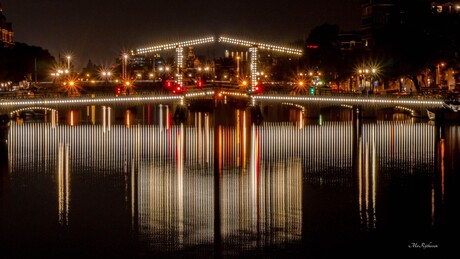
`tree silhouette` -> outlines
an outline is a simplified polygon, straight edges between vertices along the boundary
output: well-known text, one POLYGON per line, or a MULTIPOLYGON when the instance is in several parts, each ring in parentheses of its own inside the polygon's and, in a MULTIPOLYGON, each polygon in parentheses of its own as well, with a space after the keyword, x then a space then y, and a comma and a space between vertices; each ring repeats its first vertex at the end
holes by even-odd
POLYGON ((45 80, 49 78, 50 71, 55 61, 54 57, 52 57, 48 51, 36 46, 32 46, 22 43, 16 43, 15 45, 9 48, 0 48, 0 80, 5 81, 12 81, 17 82, 23 80, 35 80, 35 70, 36 72, 37 80, 45 80))

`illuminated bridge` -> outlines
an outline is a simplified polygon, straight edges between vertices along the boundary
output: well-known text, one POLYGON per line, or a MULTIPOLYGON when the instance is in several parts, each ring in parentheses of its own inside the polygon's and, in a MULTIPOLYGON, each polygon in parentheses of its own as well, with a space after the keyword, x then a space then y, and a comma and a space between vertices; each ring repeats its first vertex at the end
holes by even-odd
MULTIPOLYGON (((0 100, 0 112, 13 114, 24 110, 33 110, 60 109, 76 107, 93 106, 104 106, 108 107, 123 106, 125 107, 130 106, 150 104, 158 105, 162 104, 169 105, 174 108, 196 102, 204 103, 211 107, 218 101, 225 104, 230 100, 236 100, 248 106, 259 106, 266 111, 280 107, 289 107, 289 109, 295 109, 300 111, 309 117, 315 117, 315 113, 319 114, 321 109, 325 108, 351 110, 358 109, 362 112, 375 116, 380 110, 387 109, 397 110, 415 116, 426 116, 426 109, 443 107, 446 102, 442 99, 430 98, 417 96, 400 98, 397 96, 373 96, 351 95, 317 95, 313 96, 309 95, 292 95, 270 94, 249 95, 243 92, 236 90, 227 90, 223 91, 203 89, 181 95, 164 95, 152 94, 120 96, 67 97, 16 99, 4 99, 0 100)), ((233 104, 229 101, 228 106, 233 104)))
MULTIPOLYGON (((302 50, 288 47, 279 46, 272 44, 265 43, 220 36, 218 38, 218 42, 222 43, 235 45, 249 48, 249 52, 251 53, 250 61, 251 78, 250 87, 255 87, 257 84, 257 78, 258 50, 266 50, 276 52, 284 55, 295 56, 302 56, 302 50)), ((215 37, 211 36, 207 37, 184 41, 180 42, 170 43, 146 47, 131 51, 131 55, 145 55, 151 53, 157 53, 163 51, 175 49, 176 53, 176 79, 178 84, 182 86, 183 82, 182 67, 183 69, 183 51, 184 47, 188 47, 215 42, 215 37)), ((129 57, 126 55, 125 59, 129 57)))
MULTIPOLYGON (((275 112, 280 114, 290 110, 294 110, 299 113, 301 117, 318 117, 325 109, 334 110, 353 110, 369 117, 375 117, 381 110, 386 109, 406 113, 412 116, 426 116, 426 109, 437 108, 445 106, 445 100, 418 96, 400 98, 399 96, 370 96, 350 94, 324 95, 288 95, 275 92, 268 94, 247 95, 246 91, 220 85, 206 89, 193 89, 189 92, 178 95, 155 93, 134 94, 126 96, 104 95, 96 94, 86 97, 72 97, 62 96, 29 98, 21 99, 0 97, 0 113, 8 113, 12 115, 17 112, 28 110, 47 110, 70 109, 81 107, 90 106, 94 109, 102 108, 129 107, 143 105, 166 105, 170 108, 176 109, 180 107, 190 107, 190 104, 196 104, 208 107, 214 107, 218 102, 234 106, 237 101, 240 105, 259 107, 266 114, 275 112)), ((249 48, 251 79, 248 86, 252 91, 257 84, 258 60, 258 51, 270 51, 289 56, 301 56, 303 50, 255 41, 251 41, 223 36, 215 37, 206 37, 171 43, 153 45, 132 50, 130 55, 148 55, 175 49, 176 81, 178 85, 183 86, 183 69, 184 58, 183 54, 184 48, 217 42, 249 48)), ((125 65, 129 55, 125 54, 123 61, 125 65)), ((126 77, 126 69, 123 65, 123 77, 126 77)), ((270 91, 267 86, 266 93, 270 91)))
POLYGON ((399 96, 373 96, 351 95, 347 94, 341 95, 306 96, 278 95, 275 94, 271 95, 256 95, 251 98, 254 105, 262 105, 269 106, 275 104, 281 104, 293 106, 303 111, 309 111, 310 116, 315 113, 318 113, 320 109, 328 108, 333 109, 352 109, 356 112, 360 112, 369 117, 375 117, 381 110, 388 109, 394 110, 414 116, 422 117, 426 117, 426 109, 439 108, 445 106, 445 101, 441 99, 417 96, 400 98, 399 96))

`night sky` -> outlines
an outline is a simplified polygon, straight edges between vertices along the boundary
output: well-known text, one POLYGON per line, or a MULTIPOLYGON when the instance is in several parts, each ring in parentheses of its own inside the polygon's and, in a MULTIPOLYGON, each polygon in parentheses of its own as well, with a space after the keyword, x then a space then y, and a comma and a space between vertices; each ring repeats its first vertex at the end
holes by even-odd
POLYGON ((95 64, 110 65, 121 51, 147 46, 153 43, 157 44, 180 40, 185 40, 212 35, 224 35, 264 42, 273 42, 279 44, 290 43, 308 36, 311 29, 324 23, 338 24, 342 30, 357 30, 360 25, 360 0, 283 0, 278 2, 263 0, 235 0, 231 1, 201 0, 190 1, 180 0, 9 0, 1 0, 8 21, 13 23, 16 41, 47 48, 53 56, 72 54, 74 64, 78 66, 85 65, 90 57, 95 64))

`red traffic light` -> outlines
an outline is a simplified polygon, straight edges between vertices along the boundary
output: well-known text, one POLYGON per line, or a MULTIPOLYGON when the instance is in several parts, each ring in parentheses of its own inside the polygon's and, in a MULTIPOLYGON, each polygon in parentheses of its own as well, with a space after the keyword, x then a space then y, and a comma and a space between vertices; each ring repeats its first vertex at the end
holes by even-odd
POLYGON ((184 90, 184 88, 182 86, 178 85, 176 86, 178 87, 173 88, 172 93, 175 94, 179 94, 183 92, 184 90))
POLYGON ((263 88, 261 84, 259 84, 255 86, 253 90, 255 95, 256 94, 257 94, 262 92, 263 90, 263 88))
POLYGON ((203 87, 203 81, 199 80, 198 79, 197 86, 198 87, 203 87))
POLYGON ((166 80, 164 83, 164 87, 169 90, 170 89, 172 89, 173 88, 175 84, 174 81, 170 80, 166 80))
POLYGON ((117 94, 121 94, 122 90, 123 89, 119 86, 115 88, 115 93, 117 94))

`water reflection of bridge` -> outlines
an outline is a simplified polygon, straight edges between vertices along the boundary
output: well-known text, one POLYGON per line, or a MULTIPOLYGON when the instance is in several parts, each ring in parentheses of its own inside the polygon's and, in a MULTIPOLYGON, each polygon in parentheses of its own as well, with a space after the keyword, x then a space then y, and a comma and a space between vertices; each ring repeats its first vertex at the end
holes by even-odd
POLYGON ((61 98, 10 100, 4 100, 0 102, 0 111, 7 111, 11 117, 22 119, 30 115, 39 114, 46 122, 51 121, 54 125, 59 123, 68 125, 95 124, 101 125, 105 128, 115 124, 134 125, 132 124, 169 125, 174 120, 189 123, 194 121, 196 112, 208 114, 212 121, 217 120, 221 117, 231 118, 231 114, 220 113, 219 110, 246 109, 252 112, 247 116, 254 122, 287 121, 296 122, 303 124, 308 120, 319 118, 320 121, 349 120, 358 117, 369 117, 384 120, 394 118, 395 114, 416 117, 426 117, 426 110, 430 108, 442 107, 444 102, 438 99, 416 98, 406 98, 340 95, 336 96, 300 96, 278 95, 258 95, 252 96, 236 91, 223 91, 206 90, 188 93, 184 95, 166 95, 124 96, 116 97, 98 96, 75 98, 61 98), (37 113, 37 109, 42 111, 37 113))
POLYGON ((312 217, 314 213, 307 208, 316 202, 310 196, 316 187, 337 187, 354 190, 358 197, 352 199, 362 228, 377 228, 378 216, 379 188, 394 177, 416 172, 429 175, 435 162, 434 125, 397 122, 380 122, 376 124, 355 124, 351 122, 341 122, 302 126, 289 124, 269 124, 262 126, 252 126, 242 123, 234 127, 205 127, 210 122, 204 118, 201 124, 194 126, 177 125, 168 127, 134 125, 130 127, 115 125, 110 132, 104 132, 102 126, 94 125, 68 126, 59 124, 53 129, 50 124, 12 124, 9 140, 10 173, 17 172, 19 167, 31 173, 57 169, 56 185, 59 207, 59 218, 62 225, 72 222, 72 194, 77 186, 71 185, 75 177, 88 177, 93 182, 102 174, 110 174, 123 179, 127 206, 130 210, 133 227, 139 233, 140 238, 156 249, 171 250, 215 243, 218 235, 221 242, 229 246, 235 245, 249 250, 267 246, 299 241, 315 228, 314 224, 324 224, 328 220, 312 217), (218 175, 214 170, 214 161, 220 164, 218 175))

